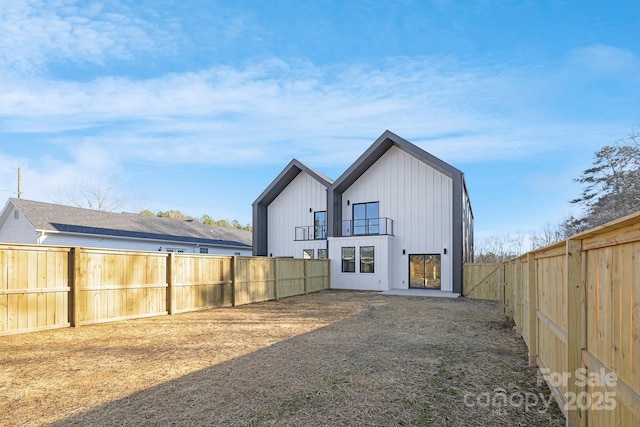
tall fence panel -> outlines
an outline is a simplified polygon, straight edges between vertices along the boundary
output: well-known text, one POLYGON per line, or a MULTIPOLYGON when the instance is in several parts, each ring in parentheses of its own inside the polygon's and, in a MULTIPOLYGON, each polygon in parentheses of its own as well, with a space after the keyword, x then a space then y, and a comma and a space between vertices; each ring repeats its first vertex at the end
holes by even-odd
POLYGON ((166 299, 166 253, 144 252, 123 252, 76 248, 74 281, 76 313, 75 324, 78 325, 167 314, 166 299))
POLYGON ((68 274, 69 248, 55 248, 24 246, 0 246, 0 334, 8 334, 66 327, 70 325, 68 314, 68 295, 70 290, 68 274))
MULTIPOLYGON (((557 248, 539 252, 534 255, 535 261, 535 274, 536 282, 533 286, 537 285, 537 304, 536 317, 538 358, 537 362, 538 366, 551 372, 568 372, 567 359, 567 286, 565 282, 565 270, 566 256, 563 246, 557 248)), ((560 406, 564 406, 566 402, 564 397, 568 391, 566 382, 551 383, 552 390, 560 406)))
POLYGON ((502 276, 504 272, 500 263, 470 263, 463 266, 463 288, 464 296, 469 298, 476 299, 493 300, 498 301, 502 300, 503 284, 502 276))
POLYGON ((587 261, 585 276, 586 333, 585 342, 586 347, 582 354, 583 362, 591 372, 615 375, 615 379, 601 384, 589 384, 587 392, 592 395, 601 396, 615 396, 619 403, 612 410, 592 412, 588 425, 640 425, 640 310, 640 240, 637 236, 640 227, 634 226, 616 231, 618 244, 611 245, 611 235, 594 236, 583 241, 587 261))
POLYGON ((85 248, 72 248, 20 245, 0 245, 0 335, 129 319, 253 303, 319 291, 330 287, 330 265, 328 260, 285 259, 132 251, 85 248))
POLYGON ((239 305, 276 299, 276 279, 275 268, 277 259, 273 258, 236 257, 235 272, 235 278, 234 301, 235 305, 239 305))
POLYGON ((518 330, 524 337, 530 352, 530 360, 543 370, 547 381, 567 419, 568 426, 640 425, 640 213, 574 236, 561 243, 529 253, 523 257, 505 263, 505 313, 512 315, 518 330), (528 274, 522 267, 526 258, 528 274))
POLYGON ((174 313, 220 307, 228 307, 233 305, 233 290, 232 267, 233 257, 185 254, 172 254, 173 264, 171 269, 173 273, 172 282, 174 290, 173 297, 175 301, 174 313))
POLYGON ((297 295, 305 294, 305 273, 306 259, 301 263, 294 259, 275 259, 276 292, 275 294, 277 298, 287 297, 297 295))
POLYGON ((305 289, 306 293, 317 292, 325 289, 329 289, 330 285, 330 263, 326 260, 308 259, 310 260, 304 260, 305 270, 305 289))

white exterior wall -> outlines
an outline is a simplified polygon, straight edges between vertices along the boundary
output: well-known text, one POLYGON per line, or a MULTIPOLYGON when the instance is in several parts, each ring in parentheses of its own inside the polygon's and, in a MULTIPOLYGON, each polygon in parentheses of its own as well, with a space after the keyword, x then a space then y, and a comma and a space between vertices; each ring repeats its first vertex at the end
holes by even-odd
POLYGON ((390 251, 394 237, 385 235, 380 236, 340 237, 329 237, 328 241, 329 249, 329 257, 331 260, 331 288, 342 289, 371 290, 377 290, 382 291, 392 289, 388 286, 392 281, 394 265, 390 251), (360 273, 360 246, 374 246, 374 273, 360 273), (342 273, 342 247, 355 247, 355 272, 351 273, 342 273))
POLYGON ((318 259, 318 249, 327 249, 327 240, 312 240, 308 241, 295 241, 293 244, 293 258, 302 258, 304 249, 314 249, 314 259, 318 259))
POLYGON ((271 203, 268 207, 267 232, 268 254, 274 257, 287 257, 302 258, 302 248, 299 243, 305 243, 304 249, 316 248, 319 246, 309 246, 321 243, 326 247, 326 241, 295 242, 295 226, 314 226, 314 211, 326 211, 327 195, 325 187, 314 178, 302 171, 296 177, 271 203))
MULTIPOLYGON (((342 220, 352 220, 352 208, 353 204, 379 201, 379 216, 393 219, 394 238, 389 241, 389 268, 390 276, 389 289, 407 289, 409 272, 408 259, 409 254, 441 254, 441 290, 452 291, 452 211, 453 207, 452 192, 453 180, 449 177, 400 149, 396 147, 392 147, 354 183, 342 194, 342 220), (446 247, 447 255, 443 254, 446 247), (403 248, 407 254, 402 254, 403 248)), ((329 256, 333 259, 340 259, 339 247, 337 252, 330 250, 329 256)), ((358 238, 346 238, 347 241, 358 238)))
POLYGON ((209 249, 208 254, 225 255, 233 255, 237 253, 243 256, 251 256, 253 250, 249 249, 242 249, 205 245, 198 245, 191 243, 185 243, 166 241, 152 241, 133 239, 107 237, 74 235, 59 233, 50 233, 45 235, 39 244, 54 246, 82 247, 112 249, 148 251, 161 251, 166 252, 168 248, 176 251, 181 250, 187 253, 200 253, 200 247, 204 247, 209 249))
POLYGON ((18 211, 18 218, 15 217, 16 209, 12 208, 4 223, 0 227, 0 243, 38 244, 38 234, 32 224, 18 211))

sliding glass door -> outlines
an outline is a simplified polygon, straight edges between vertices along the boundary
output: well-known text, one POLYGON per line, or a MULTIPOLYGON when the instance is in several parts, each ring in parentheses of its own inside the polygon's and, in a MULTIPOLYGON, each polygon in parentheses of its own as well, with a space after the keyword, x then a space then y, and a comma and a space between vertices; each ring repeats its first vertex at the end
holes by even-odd
POLYGON ((409 257, 409 288, 441 289, 441 258, 439 254, 411 254, 409 257))

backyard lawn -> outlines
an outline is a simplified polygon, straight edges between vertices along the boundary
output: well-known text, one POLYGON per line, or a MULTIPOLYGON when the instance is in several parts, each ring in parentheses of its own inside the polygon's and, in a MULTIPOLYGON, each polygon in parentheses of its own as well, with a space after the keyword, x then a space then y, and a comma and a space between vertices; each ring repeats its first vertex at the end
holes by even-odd
POLYGON ((564 420, 544 383, 540 384, 536 370, 527 366, 527 348, 500 312, 499 303, 464 299, 444 299, 380 295, 376 292, 330 291, 237 307, 0 337, 0 425, 158 425, 395 426, 564 426, 564 420))

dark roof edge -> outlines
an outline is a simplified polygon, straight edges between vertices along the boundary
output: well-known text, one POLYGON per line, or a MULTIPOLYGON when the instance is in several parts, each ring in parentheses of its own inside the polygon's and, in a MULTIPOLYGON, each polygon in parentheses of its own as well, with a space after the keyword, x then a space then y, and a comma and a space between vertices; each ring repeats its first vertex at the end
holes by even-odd
POLYGON ((462 175, 462 172, 458 169, 436 157, 410 142, 388 130, 387 130, 331 185, 331 189, 337 193, 341 193, 351 185, 393 146, 397 147, 429 165, 439 171, 452 178, 457 175, 462 175))
POLYGON ((295 179, 300 172, 305 172, 325 187, 326 189, 331 185, 333 181, 327 177, 321 174, 294 158, 290 162, 254 202, 253 204, 268 205, 295 179))
POLYGON ((42 230, 36 229, 36 231, 42 231, 46 234, 59 234, 77 236, 103 237, 130 240, 143 240, 165 242, 170 242, 186 244, 201 244, 211 246, 219 246, 233 248, 251 249, 252 245, 236 241, 220 239, 207 239, 194 237, 192 238, 182 236, 178 236, 155 234, 123 231, 112 234, 96 232, 71 231, 67 230, 61 231, 42 230))

